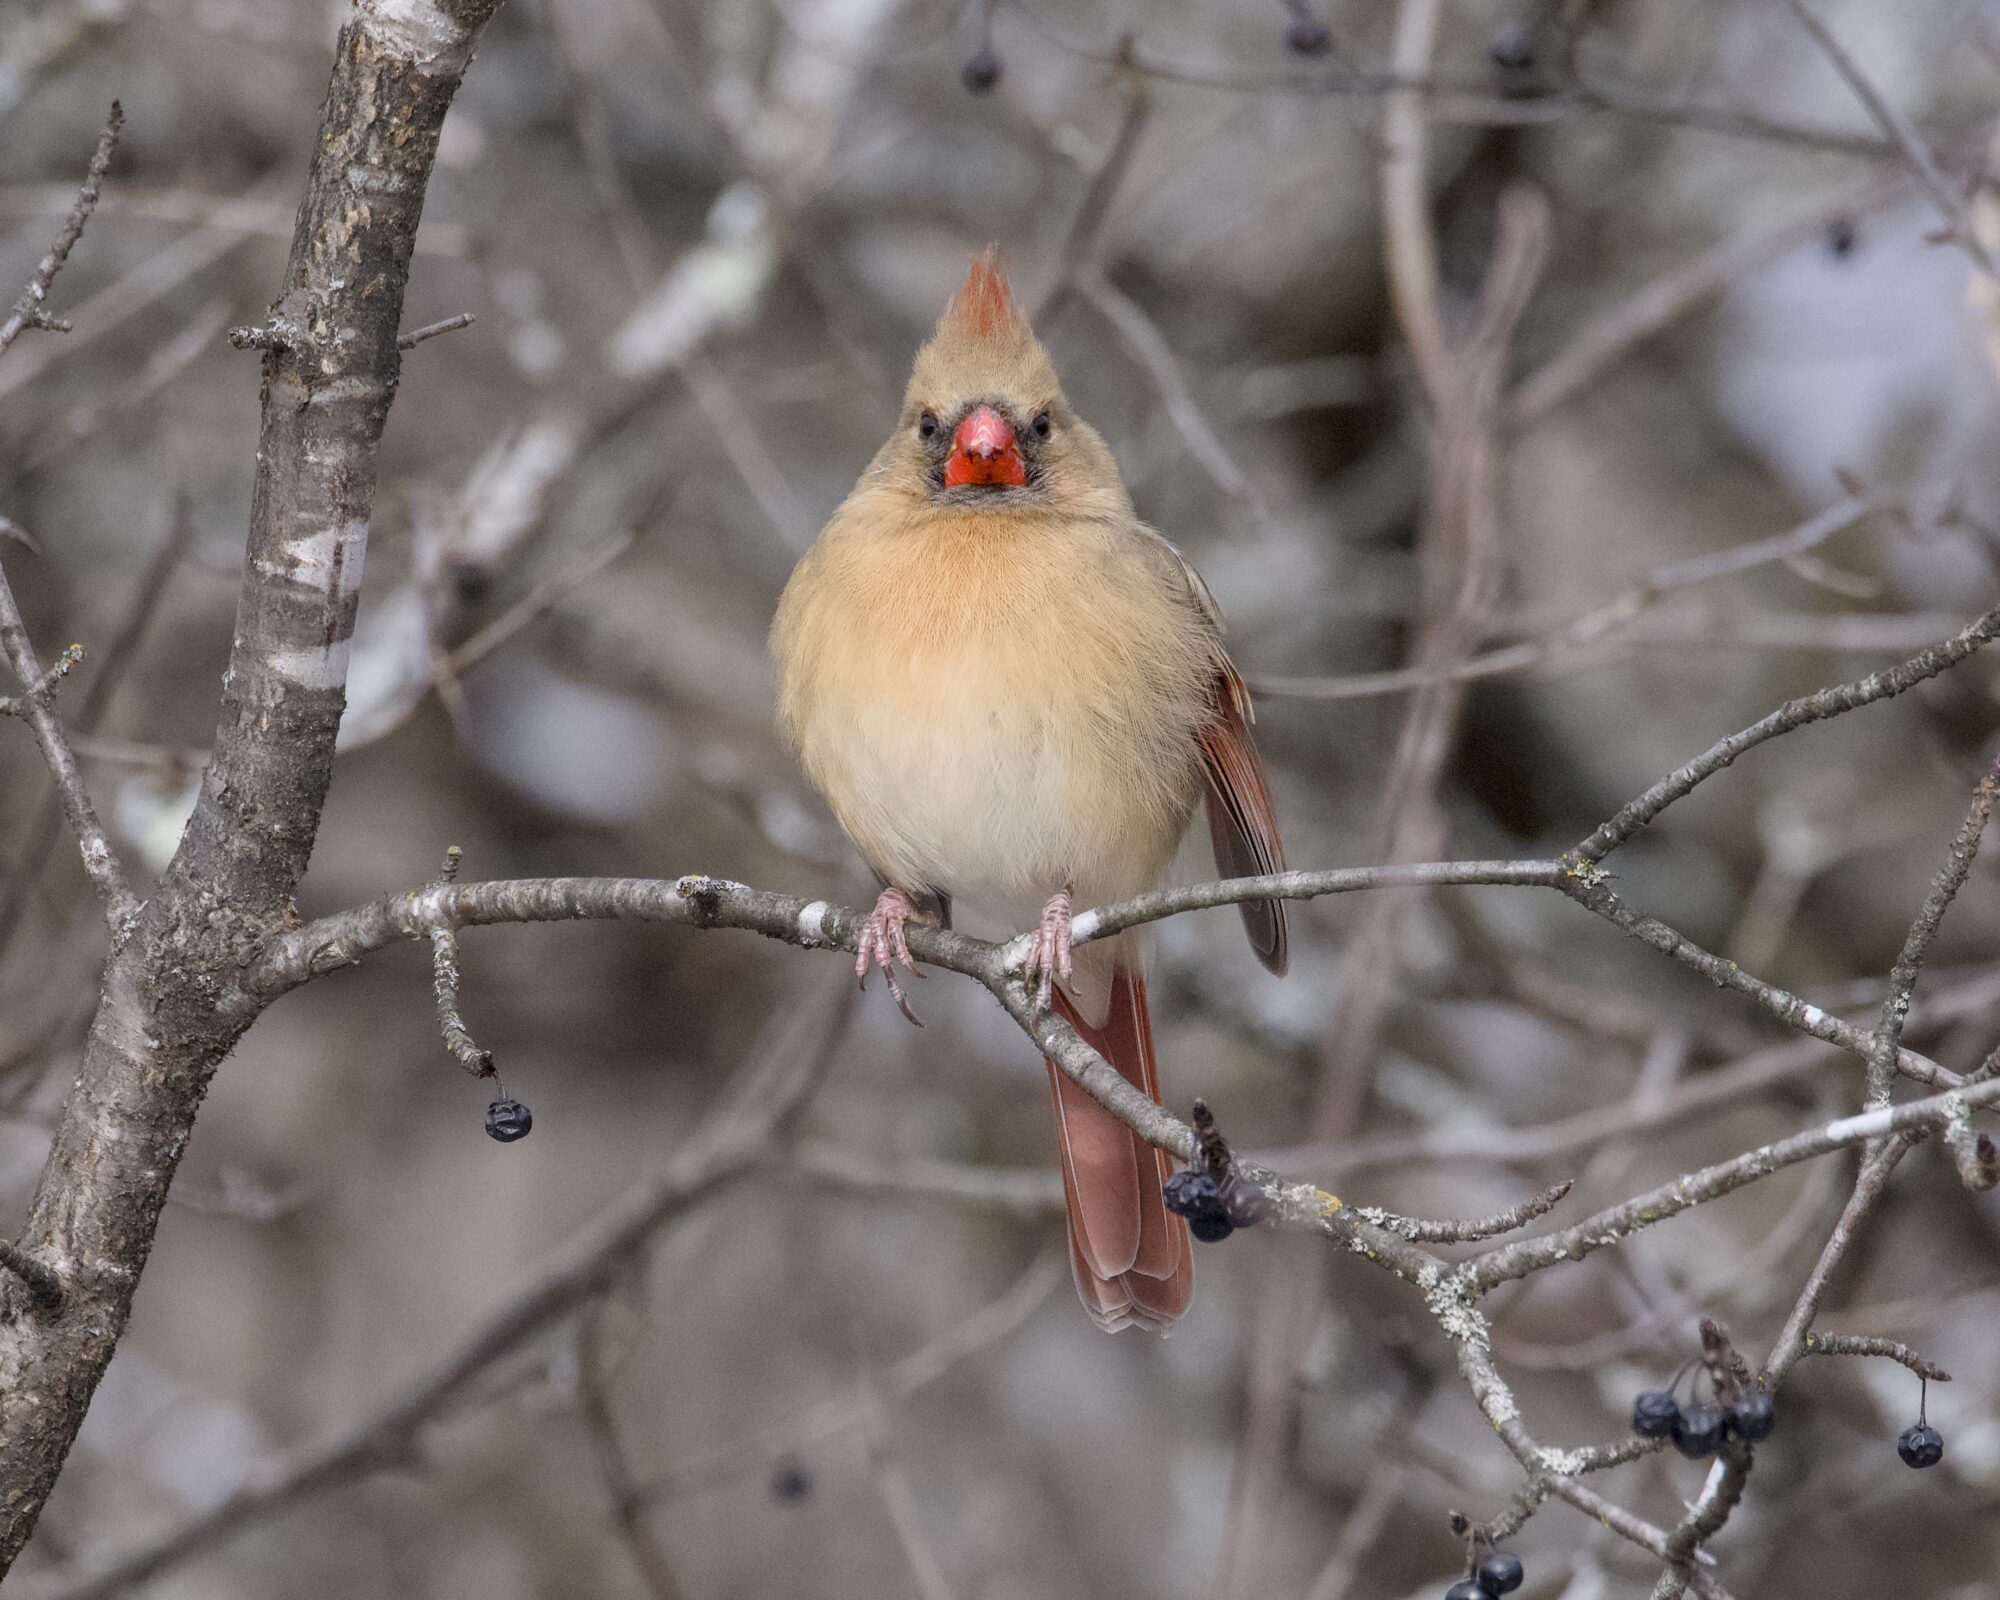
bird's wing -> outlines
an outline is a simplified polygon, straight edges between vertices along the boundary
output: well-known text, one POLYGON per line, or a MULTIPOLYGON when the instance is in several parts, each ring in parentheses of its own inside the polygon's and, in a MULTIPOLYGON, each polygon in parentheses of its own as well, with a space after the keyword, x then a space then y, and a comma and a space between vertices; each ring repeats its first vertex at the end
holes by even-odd
MULTIPOLYGON (((1214 629, 1217 670, 1213 691, 1215 716, 1199 735, 1206 782, 1205 805, 1217 868, 1226 877, 1270 875, 1286 868, 1273 804, 1250 729, 1255 717, 1248 690, 1224 648, 1224 618, 1212 592, 1189 560, 1160 533, 1139 523, 1138 529, 1167 559, 1165 565, 1181 580, 1190 601, 1214 629)), ((1244 901, 1238 906, 1251 946, 1267 969, 1282 976, 1288 964, 1287 910, 1284 901, 1244 901)))

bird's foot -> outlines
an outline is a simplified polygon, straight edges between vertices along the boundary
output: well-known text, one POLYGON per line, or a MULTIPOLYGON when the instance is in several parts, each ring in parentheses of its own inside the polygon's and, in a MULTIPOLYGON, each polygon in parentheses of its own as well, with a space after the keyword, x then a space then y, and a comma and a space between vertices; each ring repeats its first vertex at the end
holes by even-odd
POLYGON ((1071 887, 1065 886, 1045 906, 1023 963, 1023 981, 1033 990, 1035 1009, 1038 1013, 1049 1009, 1058 979, 1067 982, 1073 975, 1072 925, 1073 905, 1071 887))
POLYGON ((856 974, 860 985, 864 990, 871 966, 880 967, 891 995, 902 1014, 914 1025, 923 1025, 910 1009, 896 972, 897 963, 914 977, 923 978, 908 947, 905 925, 913 920, 927 926, 938 926, 938 918, 919 909, 908 893, 893 887, 884 890, 864 923, 857 941, 856 974))

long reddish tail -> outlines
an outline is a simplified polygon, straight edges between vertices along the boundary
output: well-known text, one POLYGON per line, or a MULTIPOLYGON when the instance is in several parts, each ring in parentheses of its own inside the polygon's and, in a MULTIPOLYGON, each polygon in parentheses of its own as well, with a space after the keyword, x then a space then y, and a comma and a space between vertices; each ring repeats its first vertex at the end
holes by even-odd
MULTIPOLYGON (((1050 1062, 1048 1066, 1056 1107, 1073 1274, 1084 1305, 1098 1325, 1110 1333, 1128 1326, 1165 1329, 1186 1312, 1193 1285, 1192 1250, 1185 1221, 1167 1211, 1162 1193, 1170 1158, 1139 1138, 1050 1062)), ((1109 1012, 1102 1025, 1087 1024, 1060 991, 1055 1001, 1060 1014, 1131 1083, 1157 1102, 1159 1087, 1143 977, 1121 966, 1113 978, 1109 1012)))

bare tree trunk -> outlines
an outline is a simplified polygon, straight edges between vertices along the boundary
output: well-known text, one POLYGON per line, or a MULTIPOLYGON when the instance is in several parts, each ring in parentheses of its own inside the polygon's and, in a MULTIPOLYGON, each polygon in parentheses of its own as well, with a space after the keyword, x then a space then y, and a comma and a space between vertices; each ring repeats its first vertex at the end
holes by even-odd
POLYGON ((27 1541, 124 1327, 166 1195, 213 1070, 262 1008, 241 980, 270 938, 296 920, 291 897, 309 859, 331 774, 382 431, 397 384, 399 319, 412 249, 441 126, 481 28, 500 0, 358 0, 356 17, 342 31, 281 297, 267 326, 232 336, 263 351, 263 415, 245 572, 212 760, 180 848, 155 894, 129 926, 117 928, 97 1014, 20 1245, 57 1276, 62 1301, 50 1308, 9 1278, 0 1301, 0 1574, 27 1541))

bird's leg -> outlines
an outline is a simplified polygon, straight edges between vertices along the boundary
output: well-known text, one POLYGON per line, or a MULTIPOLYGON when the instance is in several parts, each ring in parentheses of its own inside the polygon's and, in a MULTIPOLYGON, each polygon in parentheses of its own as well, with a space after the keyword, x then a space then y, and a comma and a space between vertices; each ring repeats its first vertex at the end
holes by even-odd
POLYGON ((1023 980, 1034 991, 1036 1012, 1046 1011, 1051 1004, 1057 979, 1067 982, 1073 975, 1072 932, 1072 886, 1067 885, 1048 901, 1042 913, 1023 964, 1023 980))
POLYGON ((892 997, 907 1020, 921 1026, 908 1004, 896 972, 897 963, 918 979, 926 976, 916 966, 907 942, 905 926, 911 919, 928 926, 938 926, 938 917, 919 909, 911 897, 902 889, 891 887, 883 890, 858 935, 855 971, 860 985, 864 990, 871 965, 880 967, 892 997))

